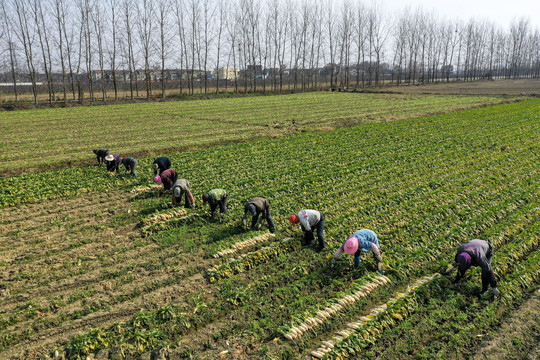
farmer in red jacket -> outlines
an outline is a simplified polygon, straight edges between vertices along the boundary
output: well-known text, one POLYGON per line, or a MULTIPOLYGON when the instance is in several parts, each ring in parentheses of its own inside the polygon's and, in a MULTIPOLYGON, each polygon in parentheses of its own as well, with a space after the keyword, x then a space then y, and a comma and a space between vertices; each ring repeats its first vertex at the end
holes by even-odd
POLYGON ((173 169, 169 169, 164 171, 159 175, 157 175, 154 179, 155 182, 159 184, 163 184, 164 189, 167 190, 173 189, 172 188, 178 177, 177 172, 173 169))

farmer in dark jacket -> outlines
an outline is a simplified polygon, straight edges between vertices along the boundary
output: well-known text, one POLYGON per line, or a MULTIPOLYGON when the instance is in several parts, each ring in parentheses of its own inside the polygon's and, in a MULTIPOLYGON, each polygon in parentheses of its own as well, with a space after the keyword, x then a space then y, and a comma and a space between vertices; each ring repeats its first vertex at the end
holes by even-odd
POLYGON ((351 235, 335 253, 331 262, 333 266, 343 253, 354 255, 354 267, 356 268, 360 263, 360 256, 362 252, 367 252, 372 251, 374 257, 377 262, 377 268, 380 273, 385 274, 382 265, 382 256, 379 247, 378 237, 374 231, 367 229, 360 229, 351 235))
POLYGON ((173 188, 172 203, 175 205, 181 202, 182 194, 185 198, 184 205, 187 209, 188 207, 193 208, 195 207, 195 203, 193 195, 192 195, 189 181, 185 179, 179 179, 174 183, 173 188))
POLYGON ((163 184, 164 190, 168 190, 172 189, 173 186, 176 181, 178 176, 176 171, 173 169, 167 169, 160 174, 155 177, 153 180, 159 184, 163 184))
POLYGON ((125 167, 126 171, 130 171, 130 173, 131 175, 136 177, 137 175, 135 172, 136 166, 137 168, 138 163, 137 159, 136 159, 132 157, 125 157, 122 159, 122 163, 125 167))
POLYGON ((209 203, 211 211, 211 217, 214 217, 215 212, 218 205, 220 208, 220 213, 219 217, 220 223, 226 211, 227 201, 229 195, 226 190, 222 189, 212 189, 207 193, 202 196, 203 204, 207 202, 209 203))
POLYGON ((294 214, 290 216, 289 220, 293 225, 293 226, 300 222, 302 230, 304 233, 303 241, 302 245, 307 245, 311 243, 314 239, 313 230, 316 229, 319 243, 316 251, 319 252, 327 246, 324 237, 324 227, 325 219, 324 215, 319 212, 315 210, 308 210, 302 210, 296 215, 294 214))
POLYGON ((260 215, 261 215, 260 225, 266 220, 268 224, 269 229, 271 233, 274 233, 276 230, 274 222, 270 212, 270 204, 265 198, 261 197, 255 197, 246 202, 244 209, 244 214, 242 218, 242 221, 245 227, 246 225, 246 220, 248 212, 252 215, 251 228, 255 227, 260 215))
POLYGON ((108 154, 104 159, 107 166, 107 170, 111 172, 115 171, 118 172, 120 163, 121 163, 122 158, 118 155, 112 154, 108 154))
POLYGON ((152 165, 153 170, 154 172, 154 176, 158 175, 159 170, 159 174, 171 168, 171 162, 169 158, 162 156, 157 158, 156 158, 152 165))
POLYGON ((486 293, 490 284, 493 294, 497 296, 501 294, 497 288, 497 280, 491 266, 491 262, 493 254, 493 249, 491 244, 484 240, 475 239, 465 244, 460 246, 457 251, 454 265, 458 270, 456 278, 454 282, 458 282, 464 275, 467 270, 472 266, 479 266, 482 270, 482 296, 486 293))
POLYGON ((99 165, 105 162, 105 157, 109 155, 110 154, 108 149, 104 148, 100 148, 102 149, 94 149, 93 151, 97 158, 98 164, 99 165))

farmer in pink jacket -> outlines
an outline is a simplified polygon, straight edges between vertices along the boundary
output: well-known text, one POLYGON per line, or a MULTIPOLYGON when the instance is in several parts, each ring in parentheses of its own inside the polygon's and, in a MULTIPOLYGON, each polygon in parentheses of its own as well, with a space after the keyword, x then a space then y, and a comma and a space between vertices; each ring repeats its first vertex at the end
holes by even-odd
POLYGON ((299 223, 301 224, 301 228, 304 233, 302 245, 307 245, 311 243, 314 239, 313 231, 316 230, 318 239, 318 246, 316 250, 318 252, 326 247, 326 243, 324 237, 324 227, 325 219, 324 215, 315 210, 307 209, 305 210, 301 210, 298 214, 294 214, 289 217, 289 220, 294 226, 299 223))
POLYGON ((360 256, 362 252, 367 252, 372 251, 374 257, 377 262, 377 268, 380 273, 384 274, 382 263, 382 256, 379 248, 379 244, 376 233, 374 231, 367 229, 361 229, 352 234, 336 252, 333 257, 331 264, 334 265, 337 259, 339 259, 344 252, 354 255, 354 267, 356 268, 360 263, 360 256))

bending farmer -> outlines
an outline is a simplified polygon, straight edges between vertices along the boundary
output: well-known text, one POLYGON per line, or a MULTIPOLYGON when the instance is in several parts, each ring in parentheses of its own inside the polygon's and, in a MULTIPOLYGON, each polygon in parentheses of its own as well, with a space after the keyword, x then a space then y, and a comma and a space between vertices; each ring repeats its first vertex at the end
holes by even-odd
POLYGON ((380 273, 384 274, 382 263, 382 256, 379 248, 379 244, 376 233, 374 231, 367 229, 361 229, 352 234, 336 252, 331 262, 333 266, 338 258, 339 259, 344 252, 353 255, 354 253, 354 267, 356 268, 360 263, 360 258, 361 252, 367 252, 372 251, 374 257, 377 262, 377 268, 380 273))
POLYGON ((120 163, 121 163, 122 158, 118 155, 108 154, 104 159, 107 166, 107 170, 111 172, 115 171, 118 172, 120 163))
POLYGON ((156 158, 152 165, 153 170, 154 172, 154 176, 155 176, 171 168, 171 162, 169 158, 163 156, 161 157, 156 158))
POLYGON ((501 294, 497 288, 497 281, 494 273, 492 269, 491 262, 493 254, 493 249, 491 244, 483 240, 475 239, 459 247, 456 253, 454 267, 458 267, 458 272, 454 282, 458 282, 464 275, 467 270, 472 266, 479 266, 482 270, 482 296, 486 293, 490 284, 493 294, 497 296, 501 294))
POLYGON ((94 149, 93 151, 97 158, 98 164, 99 166, 101 163, 105 163, 105 162, 104 158, 110 154, 108 149, 104 148, 100 148, 102 149, 94 149))
POLYGON ((211 211, 211 217, 214 217, 215 212, 218 204, 220 208, 220 214, 219 219, 220 223, 226 211, 227 201, 229 194, 223 189, 213 189, 207 193, 202 196, 203 204, 207 202, 209 203, 211 211))
POLYGON ((137 168, 138 163, 137 159, 136 159, 132 157, 124 157, 121 162, 125 167, 126 171, 130 171, 130 173, 131 175, 136 177, 137 175, 135 172, 136 166, 137 168))
POLYGON ((326 243, 324 237, 324 225, 325 219, 324 215, 315 210, 306 209, 308 210, 302 210, 296 215, 291 215, 289 219, 293 226, 300 222, 301 226, 304 235, 302 245, 307 245, 311 243, 314 239, 313 230, 316 229, 317 231, 318 242, 318 246, 316 250, 318 252, 326 247, 326 243))
POLYGON ((271 233, 274 233, 276 230, 274 222, 270 212, 270 204, 265 198, 261 197, 256 197, 251 199, 245 203, 244 212, 242 219, 242 221, 245 227, 247 222, 246 220, 248 212, 252 215, 251 228, 255 227, 260 215, 262 215, 261 217, 259 227, 266 220, 268 224, 269 229, 271 233))
POLYGON ((185 179, 178 179, 173 186, 173 190, 172 201, 173 205, 180 204, 181 200, 183 194, 185 198, 184 205, 187 209, 188 207, 193 208, 195 207, 195 203, 194 198, 191 192, 191 189, 189 181, 185 179))
POLYGON ((157 175, 154 179, 155 182, 159 184, 163 184, 164 190, 170 190, 176 181, 178 177, 177 172, 173 169, 168 169, 163 172, 159 175, 157 175))

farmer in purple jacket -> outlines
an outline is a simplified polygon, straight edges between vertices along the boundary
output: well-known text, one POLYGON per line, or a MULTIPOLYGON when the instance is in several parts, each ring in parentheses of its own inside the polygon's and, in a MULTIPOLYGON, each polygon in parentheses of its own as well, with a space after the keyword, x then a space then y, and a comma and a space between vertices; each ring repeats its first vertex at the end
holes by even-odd
POLYGON ((458 271, 454 283, 459 281, 464 275, 467 270, 472 266, 479 266, 482 270, 482 296, 486 293, 490 284, 493 294, 496 296, 500 295, 500 292, 497 288, 497 280, 491 266, 491 262, 493 254, 493 249, 491 244, 484 240, 475 239, 459 247, 456 253, 454 267, 457 267, 458 271))
POLYGON ((168 169, 163 172, 159 175, 157 175, 154 179, 155 182, 159 184, 163 184, 164 190, 169 190, 172 188, 178 177, 177 172, 173 169, 168 169))
POLYGON ((301 228, 304 234, 302 245, 307 245, 311 243, 314 239, 313 230, 316 229, 317 231, 318 242, 318 246, 316 250, 318 252, 326 247, 326 243, 324 237, 324 227, 325 219, 324 215, 319 212, 315 210, 305 209, 307 210, 301 210, 298 214, 294 214, 289 217, 289 221, 295 226, 297 223, 301 223, 301 228))
POLYGON ((367 252, 372 251, 374 257, 377 262, 377 268, 380 273, 384 274, 382 263, 382 256, 379 248, 379 244, 376 233, 374 231, 367 229, 361 229, 352 234, 336 252, 333 257, 331 264, 334 265, 337 259, 339 259, 344 252, 353 255, 354 253, 354 267, 356 268, 360 263, 360 256, 362 252, 367 252))
POLYGON ((121 163, 122 159, 119 155, 109 154, 104 159, 107 166, 107 170, 111 172, 115 171, 118 172, 120 163, 121 163))

